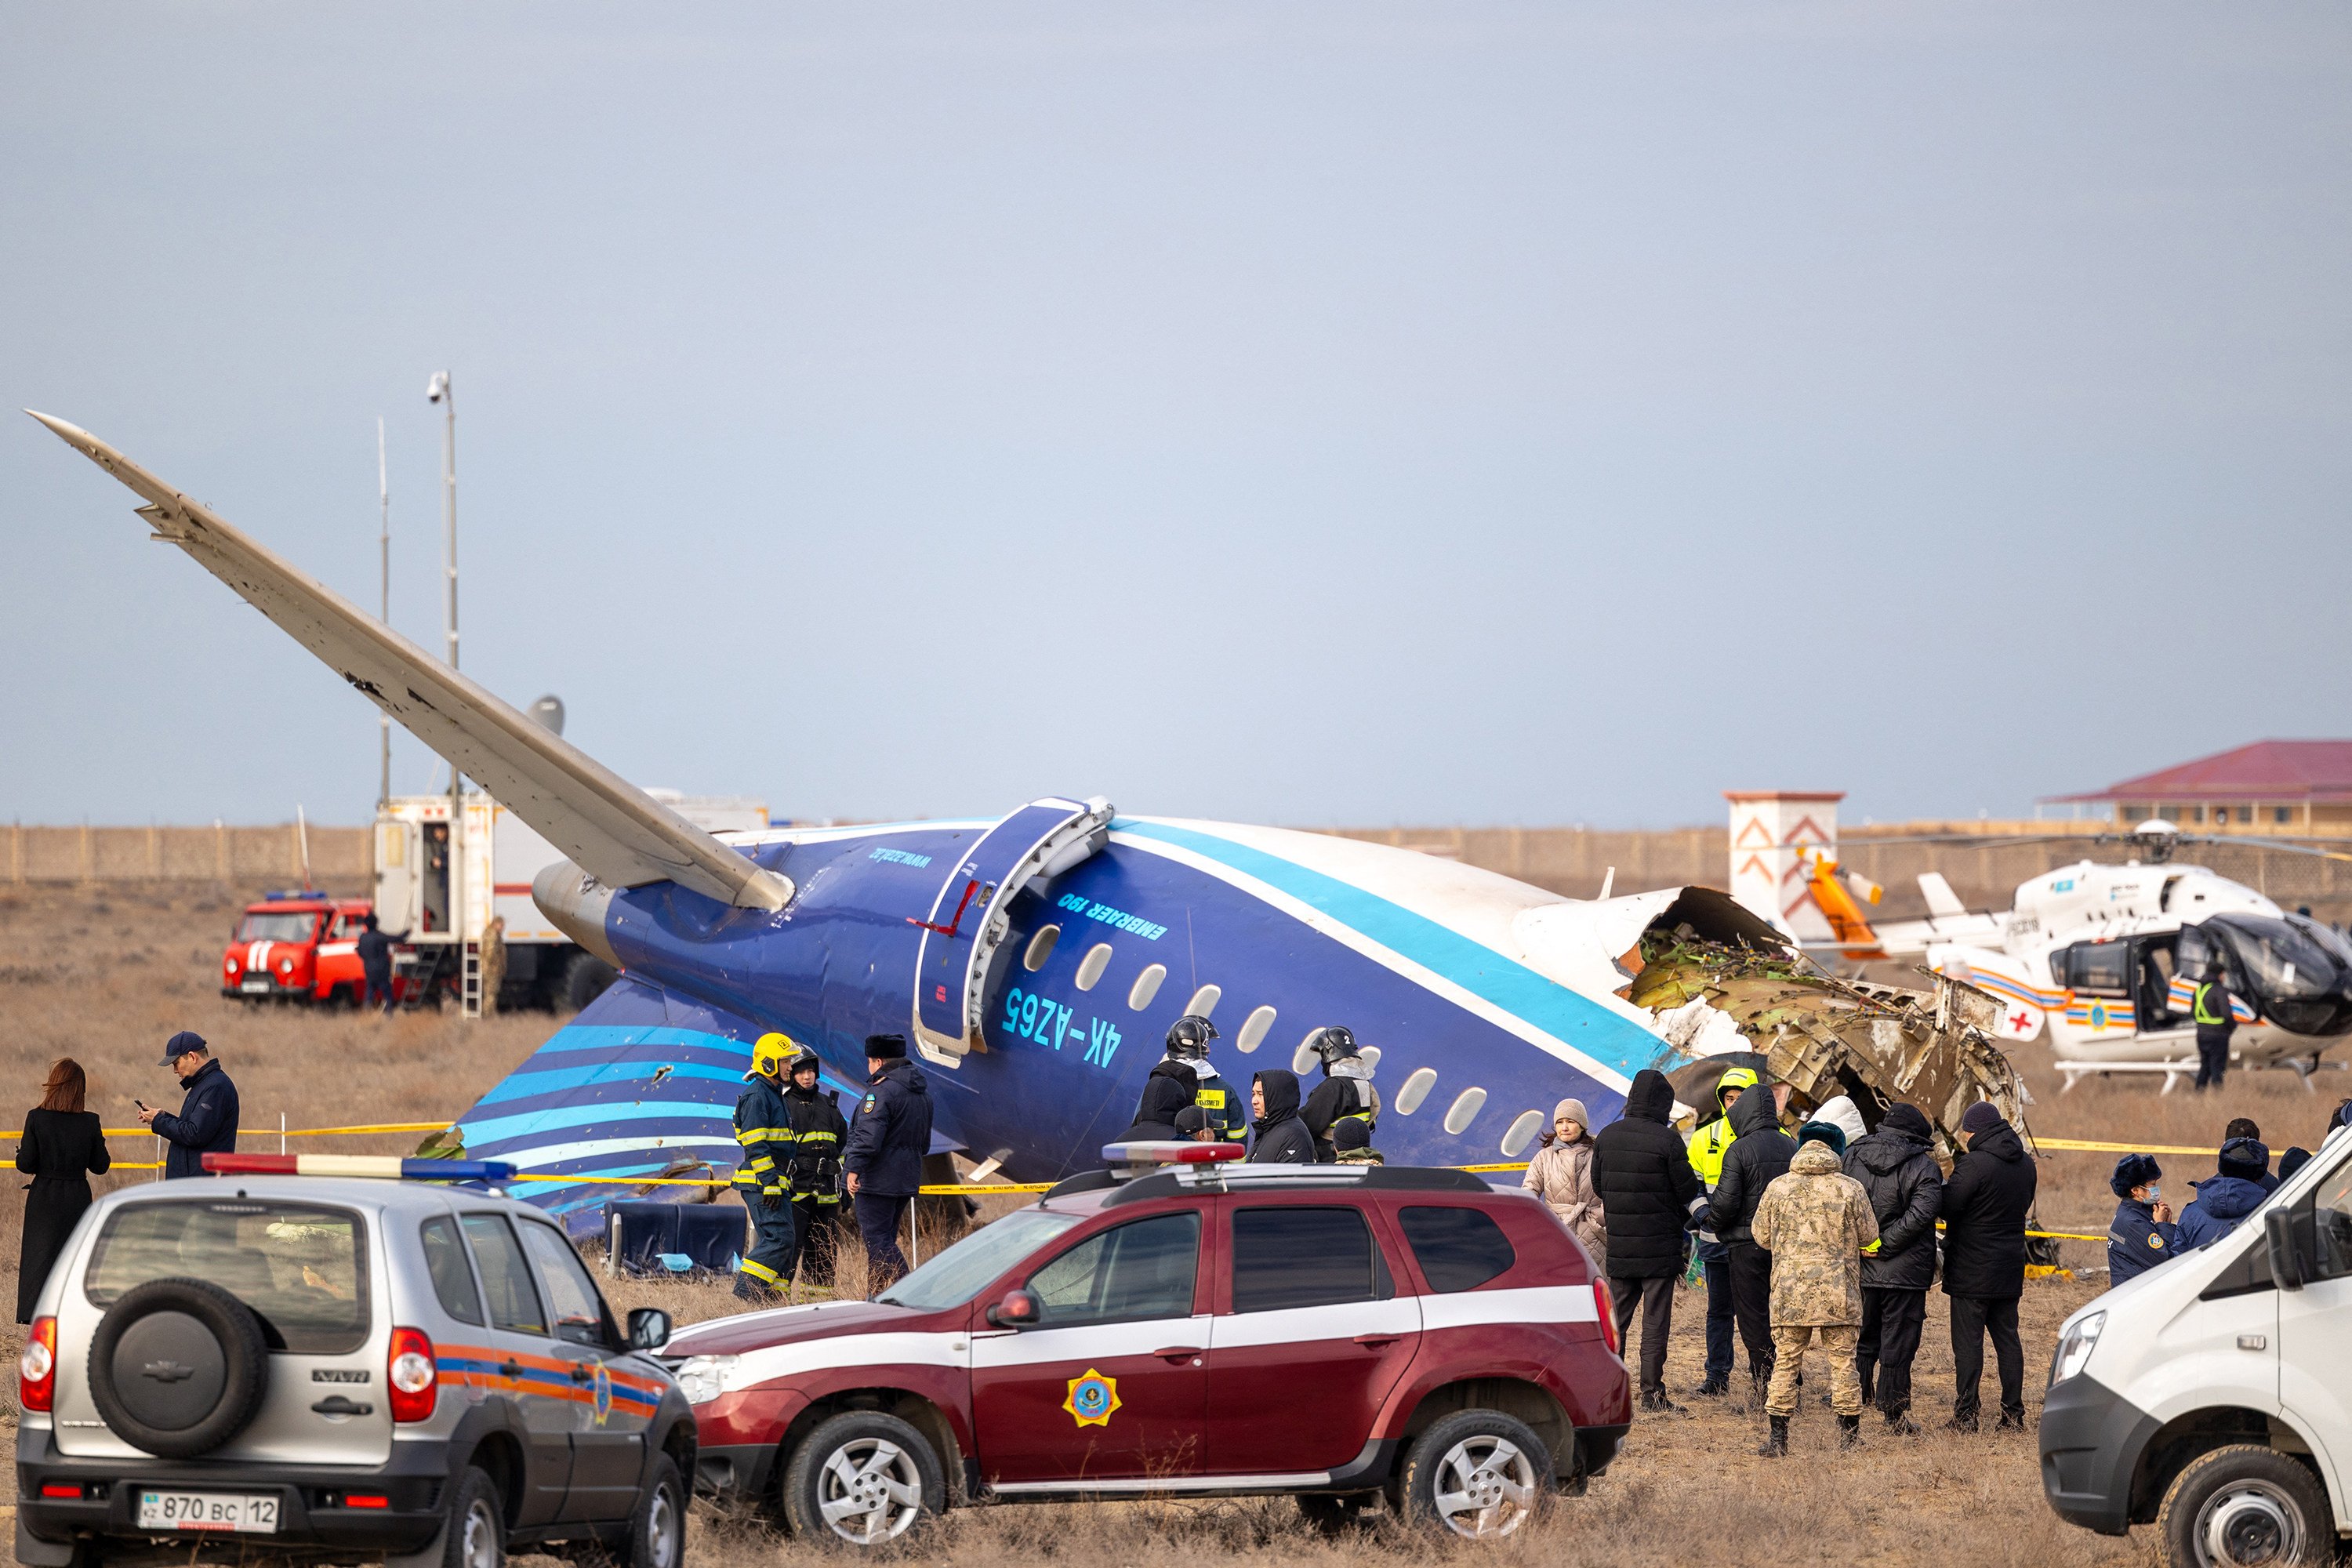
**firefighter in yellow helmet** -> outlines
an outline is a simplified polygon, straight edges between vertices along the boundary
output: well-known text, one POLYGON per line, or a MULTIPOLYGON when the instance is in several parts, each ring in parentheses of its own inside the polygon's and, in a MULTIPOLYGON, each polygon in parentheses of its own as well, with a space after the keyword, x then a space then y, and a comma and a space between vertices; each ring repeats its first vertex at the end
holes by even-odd
MULTIPOLYGON (((1710 1397, 1727 1394, 1733 1363, 1734 1325, 1733 1298, 1727 1245, 1704 1226, 1698 1236, 1696 1254, 1703 1268, 1706 1292, 1704 1381, 1696 1393, 1710 1397)), ((1688 1158, 1706 1192, 1711 1194, 1720 1179, 1724 1159, 1737 1135, 1728 1114, 1729 1103, 1758 1080, 1754 1069, 1736 1066, 1724 1072, 1716 1090, 1717 1115, 1696 1130, 1687 1145, 1688 1158)))
POLYGON ((751 1068, 734 1110, 735 1135, 741 1151, 733 1181, 757 1228, 754 1245, 740 1262, 733 1292, 740 1298, 762 1304, 774 1300, 787 1282, 796 1243, 795 1215, 786 1188, 796 1139, 783 1096, 784 1066, 795 1052, 793 1042, 782 1033, 768 1033, 754 1042, 751 1068))

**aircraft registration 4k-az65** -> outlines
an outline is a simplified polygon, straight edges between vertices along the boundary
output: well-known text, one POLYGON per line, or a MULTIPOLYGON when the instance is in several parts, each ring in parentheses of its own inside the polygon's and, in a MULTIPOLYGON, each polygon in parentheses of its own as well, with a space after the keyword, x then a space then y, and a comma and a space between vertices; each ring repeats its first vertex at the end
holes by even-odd
MULTIPOLYGON (((532 897, 556 926, 625 973, 457 1121, 467 1153, 570 1175, 657 1174, 685 1161, 735 1163, 730 1116, 756 1036, 778 1028, 817 1051, 837 1081, 862 1084, 865 1037, 902 1034, 926 1067, 940 1151, 962 1151, 1013 1181, 1050 1180, 1100 1163, 1099 1149, 1126 1130, 1169 1026, 1186 1011, 1214 1017, 1224 1079, 1245 1096, 1252 1068, 1311 1065, 1303 1037, 1321 1025, 1347 1024, 1367 1048, 1386 1102, 1378 1142, 1391 1163, 1451 1165, 1522 1158, 1562 1097, 1582 1098, 1598 1123, 1614 1117, 1633 1072, 1672 1055, 1651 1016, 1624 1000, 1648 932, 1780 948, 1781 939, 1723 892, 1693 887, 1583 902, 1413 851, 1281 828, 1118 815, 1103 799, 1045 796, 995 818, 709 834, 677 815, 82 430, 34 416, 142 498, 142 517, 570 858, 539 875, 532 897)), ((534 1184, 523 1191, 586 1230, 614 1186, 534 1184)))

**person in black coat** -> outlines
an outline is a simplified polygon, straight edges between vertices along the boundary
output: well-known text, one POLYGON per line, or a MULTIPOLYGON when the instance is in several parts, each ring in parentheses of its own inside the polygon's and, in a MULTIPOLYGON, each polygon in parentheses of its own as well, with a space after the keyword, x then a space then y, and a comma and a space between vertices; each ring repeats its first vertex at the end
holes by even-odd
POLYGON ((1299 1113, 1300 1099, 1298 1077, 1289 1069, 1264 1069, 1254 1076, 1251 1092, 1253 1136, 1248 1163, 1280 1163, 1310 1164, 1318 1163, 1314 1141, 1299 1113))
POLYGON ((47 1277, 76 1224, 93 1201, 88 1174, 107 1173, 111 1165, 98 1115, 85 1110, 86 1075, 73 1058, 56 1061, 44 1085, 41 1104, 28 1113, 16 1158, 16 1169, 33 1176, 26 1201, 20 1257, 17 1321, 27 1323, 47 1277))
POLYGON ((375 1006, 387 1015, 394 1010, 393 984, 393 949, 395 939, 382 931, 376 915, 371 913, 364 918, 362 932, 355 942, 355 953, 362 964, 364 989, 363 1007, 375 1006))
POLYGON ((203 1176, 202 1155, 207 1152, 235 1152, 239 1120, 239 1098, 235 1085, 210 1053, 206 1040, 192 1031, 180 1031, 166 1042, 161 1065, 172 1068, 184 1088, 184 1104, 177 1115, 139 1103, 138 1118, 166 1142, 164 1179, 203 1176))
POLYGON ((1204 1060, 1211 1042, 1218 1033, 1207 1018, 1187 1014, 1171 1026, 1165 1038, 1165 1056, 1149 1073, 1132 1122, 1119 1142, 1171 1141, 1181 1137, 1175 1121, 1181 1110, 1197 1103, 1200 1085, 1197 1064, 1204 1060))
POLYGON ((1923 1333, 1926 1294, 1935 1279, 1935 1226, 1944 1183, 1932 1152, 1932 1130, 1924 1113, 1909 1103, 1890 1106, 1875 1131, 1856 1142, 1845 1155, 1844 1172, 1864 1185, 1879 1228, 1879 1243, 1862 1258, 1863 1318, 1855 1353, 1864 1402, 1874 1402, 1890 1428, 1906 1434, 1917 1430, 1909 1415, 1912 1365, 1923 1333))
POLYGON ((1643 1320, 1640 1378, 1643 1409, 1656 1414, 1678 1409, 1665 1395, 1664 1374, 1675 1282, 1683 1271, 1686 1229, 1706 1194, 1684 1145, 1670 1124, 1674 1097, 1671 1082, 1655 1069, 1643 1069, 1628 1087, 1623 1117, 1597 1133, 1591 1165, 1592 1184, 1602 1203, 1607 1241, 1607 1268, 1619 1341, 1622 1346, 1637 1306, 1643 1320))
POLYGON ((1973 1433, 1978 1426, 1984 1337, 1991 1336, 2000 1382, 2000 1428, 2023 1430, 2022 1380, 2023 1362, 2017 1314, 2024 1279, 2026 1223, 2036 1194, 2037 1173, 2016 1132, 1990 1102, 1971 1104, 1960 1122, 1964 1149, 1943 1189, 1938 1208, 1946 1226, 1943 1289, 1950 1299, 1950 1327, 1957 1387, 1951 1429, 1973 1433))
POLYGON ((921 1185, 922 1162, 930 1150, 932 1114, 926 1077, 907 1058, 905 1038, 898 1035, 877 1035, 865 1041, 870 1086, 851 1124, 843 1160, 847 1185, 867 1255, 868 1298, 878 1295, 908 1271, 898 1240, 898 1228, 921 1185))
POLYGON ((1726 1246, 1734 1320, 1760 1401, 1777 1358, 1769 1321, 1771 1257, 1753 1241, 1752 1224, 1757 1206, 1769 1183, 1787 1172, 1799 1145, 1780 1126, 1778 1104, 1772 1085, 1761 1081, 1740 1092, 1728 1113, 1735 1138, 1725 1153, 1717 1185, 1708 1199, 1708 1222, 1726 1246))

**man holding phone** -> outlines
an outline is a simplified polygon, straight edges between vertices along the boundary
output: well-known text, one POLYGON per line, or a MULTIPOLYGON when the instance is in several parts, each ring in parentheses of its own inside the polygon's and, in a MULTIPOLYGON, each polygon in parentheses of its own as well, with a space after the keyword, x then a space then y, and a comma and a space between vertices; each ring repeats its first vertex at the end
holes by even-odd
POLYGON ((191 1030, 174 1034, 165 1045, 160 1065, 172 1068, 185 1089, 183 1107, 177 1114, 153 1108, 136 1099, 139 1120, 167 1142, 164 1179, 204 1175, 200 1156, 208 1152, 234 1152, 239 1120, 239 1100, 235 1085, 210 1053, 206 1040, 191 1030))

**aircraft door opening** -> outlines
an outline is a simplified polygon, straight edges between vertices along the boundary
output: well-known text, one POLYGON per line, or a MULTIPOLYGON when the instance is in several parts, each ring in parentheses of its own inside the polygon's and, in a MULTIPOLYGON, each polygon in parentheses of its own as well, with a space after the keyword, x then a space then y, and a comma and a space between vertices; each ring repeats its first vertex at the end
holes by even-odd
POLYGON ((2188 1026, 2189 1018, 2174 1009, 2172 994, 2177 967, 2177 946, 2179 933, 2176 931, 2139 939, 2134 942, 2134 972, 2136 979, 2136 1022, 2138 1034, 2174 1033, 2188 1026))
POLYGON ((980 1035, 980 993, 991 961, 1007 933, 1010 901, 1032 880, 1055 876, 1086 859, 1106 844, 1114 807, 1099 796, 1084 802, 1050 797, 1024 805, 992 827, 951 868, 923 919, 909 918, 923 932, 917 952, 913 1015, 914 1042, 926 1058, 943 1066, 956 1066, 980 1035))

